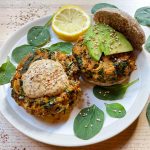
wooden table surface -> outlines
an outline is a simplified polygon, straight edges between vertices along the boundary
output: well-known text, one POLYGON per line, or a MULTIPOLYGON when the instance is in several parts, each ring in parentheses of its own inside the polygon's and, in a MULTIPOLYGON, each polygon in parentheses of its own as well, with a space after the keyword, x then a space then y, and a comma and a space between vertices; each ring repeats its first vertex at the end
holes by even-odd
MULTIPOLYGON (((89 150, 87 149, 96 150, 100 150, 98 149, 105 150, 150 150, 150 128, 146 119, 146 110, 147 104, 143 111, 137 120, 128 128, 124 131, 118 135, 104 142, 89 146, 77 148, 66 148, 51 146, 37 142, 27 137, 18 131, 3 117, 0 112, 0 150, 61 150, 65 149, 72 150, 70 149, 81 150, 89 150)), ((100 0, 38 0, 0 0, 0 46, 5 42, 10 35, 23 25, 28 22, 43 16, 52 14, 61 4, 75 4, 82 5, 83 8, 90 7, 96 3, 100 2, 100 0)), ((140 7, 145 5, 150 6, 150 0, 130 0, 131 4, 131 8, 134 7, 140 7)), ((124 3, 126 1, 122 1, 122 6, 124 3)))

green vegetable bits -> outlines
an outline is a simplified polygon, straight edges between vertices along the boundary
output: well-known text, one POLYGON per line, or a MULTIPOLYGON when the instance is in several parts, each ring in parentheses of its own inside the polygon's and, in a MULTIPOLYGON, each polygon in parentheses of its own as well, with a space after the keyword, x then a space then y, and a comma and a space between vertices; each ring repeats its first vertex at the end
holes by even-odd
POLYGON ((113 103, 111 104, 105 104, 107 113, 108 113, 108 115, 114 118, 121 118, 125 116, 126 114, 126 110, 125 109, 121 104, 117 103, 113 103))
POLYGON ((111 4, 105 3, 97 3, 99 4, 95 4, 91 10, 92 15, 93 14, 97 12, 96 11, 101 9, 104 8, 118 8, 116 6, 111 4))
POLYGON ((7 62, 6 62, 3 64, 2 65, 0 68, 0 85, 3 85, 9 83, 16 70, 15 66, 11 63, 9 59, 8 58, 7 62))
POLYGON ((19 63, 24 57, 30 53, 33 53, 35 49, 35 47, 30 45, 24 44, 26 45, 22 45, 20 46, 15 48, 12 53, 12 58, 16 61, 14 62, 19 63))
POLYGON ((82 109, 76 117, 74 121, 74 132, 77 137, 84 140, 87 140, 93 137, 97 134, 98 134, 102 127, 104 122, 104 115, 103 111, 99 109, 96 105, 91 105, 93 106, 82 109))
POLYGON ((56 51, 60 51, 67 54, 71 54, 73 46, 73 44, 69 42, 60 42, 53 44, 49 47, 47 47, 45 48, 51 51, 51 52, 56 51))
POLYGON ((106 87, 100 86, 94 86, 93 91, 93 92, 96 98, 97 97, 98 99, 107 100, 113 100, 122 99, 124 96, 126 92, 126 91, 128 88, 129 87, 138 81, 140 79, 137 79, 129 83, 124 84, 120 84, 111 86, 104 86, 106 87))

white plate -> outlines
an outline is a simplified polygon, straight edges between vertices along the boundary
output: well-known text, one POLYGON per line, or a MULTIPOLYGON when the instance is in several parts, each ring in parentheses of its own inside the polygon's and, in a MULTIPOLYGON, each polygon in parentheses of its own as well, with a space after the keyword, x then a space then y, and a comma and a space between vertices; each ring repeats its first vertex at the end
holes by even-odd
MULTIPOLYGON (((83 98, 85 99, 83 107, 86 106, 88 102, 96 104, 97 106, 105 112, 105 122, 103 127, 100 133, 91 139, 89 140, 82 140, 74 136, 73 129, 73 121, 76 115, 80 109, 76 107, 73 111, 68 121, 64 123, 54 125, 40 120, 29 114, 23 109, 17 105, 11 97, 11 93, 10 84, 4 86, 0 86, 0 94, 1 98, 0 103, 0 111, 13 126, 26 135, 38 141, 49 144, 60 146, 80 146, 87 145, 103 141, 119 133, 129 126, 134 120, 138 117, 147 101, 149 94, 150 73, 149 72, 150 68, 148 60, 149 57, 145 51, 142 51, 138 57, 137 62, 137 70, 133 72, 131 76, 131 80, 139 78, 139 81, 128 89, 126 94, 124 98, 121 100, 114 101, 120 103, 124 105, 127 111, 127 113, 125 117, 121 119, 115 119, 108 116, 105 110, 104 101, 98 99, 93 96, 92 89, 93 85, 88 84, 82 81, 82 88, 84 92, 83 98)), ((32 26, 37 25, 43 25, 50 17, 44 17, 24 26, 13 35, 9 39, 4 45, 1 50, 0 63, 1 64, 11 52, 13 48, 22 44, 26 43, 26 33, 32 26)), ((51 43, 55 43, 55 42, 59 41, 56 36, 52 32, 52 38, 51 43)), ((111 103, 109 100, 107 103, 111 103)))

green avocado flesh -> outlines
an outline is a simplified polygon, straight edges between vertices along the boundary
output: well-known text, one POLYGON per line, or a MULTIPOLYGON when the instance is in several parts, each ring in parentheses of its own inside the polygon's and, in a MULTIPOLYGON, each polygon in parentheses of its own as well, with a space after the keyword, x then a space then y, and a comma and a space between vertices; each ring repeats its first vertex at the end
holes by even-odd
POLYGON ((110 55, 119 53, 128 52, 133 50, 133 48, 129 41, 128 41, 124 35, 116 31, 111 27, 107 25, 103 24, 94 24, 96 25, 91 26, 85 34, 84 37, 84 42, 88 49, 89 50, 89 54, 94 60, 99 61, 100 58, 102 54, 103 51, 104 55, 110 55))

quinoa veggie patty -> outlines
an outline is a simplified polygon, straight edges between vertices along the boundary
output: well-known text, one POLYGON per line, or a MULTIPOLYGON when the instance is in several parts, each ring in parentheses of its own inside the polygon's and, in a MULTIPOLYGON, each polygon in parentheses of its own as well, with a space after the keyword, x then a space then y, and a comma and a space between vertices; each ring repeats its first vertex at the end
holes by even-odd
POLYGON ((84 43, 83 38, 84 37, 80 37, 75 45, 73 49, 73 54, 77 60, 78 61, 78 65, 82 74, 82 77, 88 81, 94 83, 98 85, 107 86, 115 84, 123 83, 121 82, 124 81, 128 80, 129 77, 132 71, 135 70, 136 66, 135 65, 135 61, 136 57, 133 52, 129 52, 117 54, 115 54, 107 56, 102 55, 99 61, 96 61, 91 58, 89 54, 88 49, 84 43))
POLYGON ((79 71, 76 60, 72 55, 67 55, 63 53, 59 52, 54 52, 50 53, 49 51, 43 50, 36 50, 34 53, 27 56, 20 62, 18 66, 15 74, 11 82, 12 94, 12 96, 19 105, 23 107, 26 111, 34 115, 42 117, 46 117, 47 116, 52 118, 59 119, 63 116, 67 114, 71 111, 77 100, 80 92, 79 71), (69 84, 65 90, 59 94, 54 96, 48 96, 46 95, 41 97, 35 98, 30 98, 26 96, 24 91, 23 88, 23 84, 22 77, 27 71, 30 65, 34 62, 38 60, 42 60, 44 59, 50 59, 58 62, 62 65, 64 70, 66 73, 68 78, 69 84))

